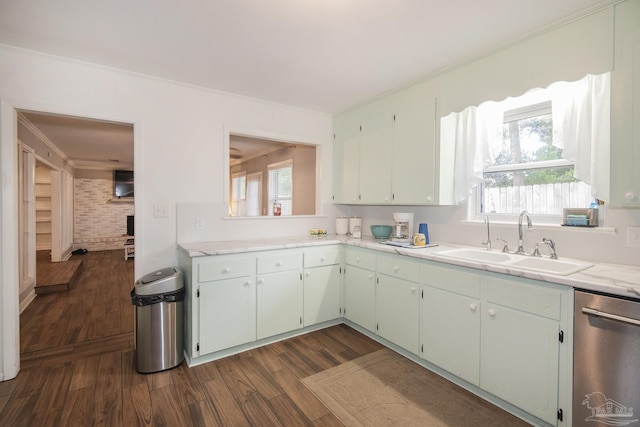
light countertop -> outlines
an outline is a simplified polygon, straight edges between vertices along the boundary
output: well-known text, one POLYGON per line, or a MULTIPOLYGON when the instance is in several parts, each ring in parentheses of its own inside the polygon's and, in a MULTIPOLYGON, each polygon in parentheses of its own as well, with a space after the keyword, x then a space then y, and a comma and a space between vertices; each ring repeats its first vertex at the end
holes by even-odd
POLYGON ((570 275, 562 276, 521 269, 511 266, 448 257, 440 253, 446 250, 462 247, 458 245, 441 243, 437 246, 418 249, 397 247, 382 244, 372 238, 354 239, 345 236, 329 235, 321 238, 309 236, 248 240, 190 243, 180 244, 178 248, 190 257, 232 254, 283 249, 301 248, 325 245, 341 244, 366 248, 388 253, 393 253, 414 258, 440 262, 552 283, 633 298, 640 299, 640 267, 616 264, 596 263, 591 267, 570 275))

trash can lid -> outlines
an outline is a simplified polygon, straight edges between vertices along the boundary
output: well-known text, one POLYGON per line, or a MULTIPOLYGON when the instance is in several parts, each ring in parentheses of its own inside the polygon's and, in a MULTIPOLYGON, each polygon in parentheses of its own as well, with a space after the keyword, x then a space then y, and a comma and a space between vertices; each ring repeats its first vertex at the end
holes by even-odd
POLYGON ((182 272, 179 268, 172 267, 161 269, 145 275, 140 279, 135 282, 135 291, 136 295, 153 295, 178 291, 184 287, 182 272))

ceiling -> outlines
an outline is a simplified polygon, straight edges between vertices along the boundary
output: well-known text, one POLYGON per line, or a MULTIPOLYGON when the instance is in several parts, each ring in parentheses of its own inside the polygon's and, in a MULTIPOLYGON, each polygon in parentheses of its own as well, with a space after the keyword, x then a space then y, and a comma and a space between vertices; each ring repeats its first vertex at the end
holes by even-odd
POLYGON ((128 124, 57 115, 21 111, 20 115, 39 130, 48 141, 46 143, 50 144, 59 149, 58 153, 76 169, 86 169, 109 170, 114 169, 133 170, 134 166, 133 131, 133 125, 128 124))
POLYGON ((609 0, 318 0, 109 0, 0 0, 0 43, 118 68, 321 112, 336 113, 383 93, 489 51, 587 9, 613 2, 609 0))
MULTIPOLYGON (((149 75, 320 112, 335 114, 387 92, 483 54, 585 11, 615 2, 611 0, 317 0, 109 0, 0 0, 0 43, 149 75)), ((32 115, 28 118, 80 168, 98 164, 109 168, 109 158, 133 165, 133 127, 91 120, 87 121, 48 115, 32 115), (113 131, 113 138, 105 138, 105 130, 113 131)))

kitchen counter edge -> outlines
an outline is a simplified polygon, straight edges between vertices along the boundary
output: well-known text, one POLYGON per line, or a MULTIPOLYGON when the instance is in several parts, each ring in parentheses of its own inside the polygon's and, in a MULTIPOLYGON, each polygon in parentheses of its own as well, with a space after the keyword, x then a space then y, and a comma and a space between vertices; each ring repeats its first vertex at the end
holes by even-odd
POLYGON ((591 267, 573 274, 562 276, 518 269, 514 267, 453 258, 442 255, 442 251, 466 246, 442 243, 437 246, 419 249, 398 247, 385 245, 371 238, 353 239, 346 236, 330 235, 325 237, 290 237, 286 238, 224 241, 178 244, 178 249, 190 258, 243 253, 341 244, 375 250, 419 259, 439 262, 546 282, 637 299, 640 299, 640 267, 618 264, 596 263, 591 267))

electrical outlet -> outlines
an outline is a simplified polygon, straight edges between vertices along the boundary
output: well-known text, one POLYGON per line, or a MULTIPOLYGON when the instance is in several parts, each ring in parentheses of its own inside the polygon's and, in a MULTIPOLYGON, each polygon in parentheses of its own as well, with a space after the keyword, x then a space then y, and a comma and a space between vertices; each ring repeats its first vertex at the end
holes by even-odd
POLYGON ((168 218, 169 216, 169 206, 166 204, 154 204, 153 207, 153 217, 156 218, 168 218))
POLYGON ((630 247, 639 247, 640 249, 640 226, 628 226, 627 229, 627 246, 630 247))
POLYGON ((198 230, 204 230, 205 226, 204 223, 204 219, 200 217, 199 217, 195 219, 195 229, 198 230))

